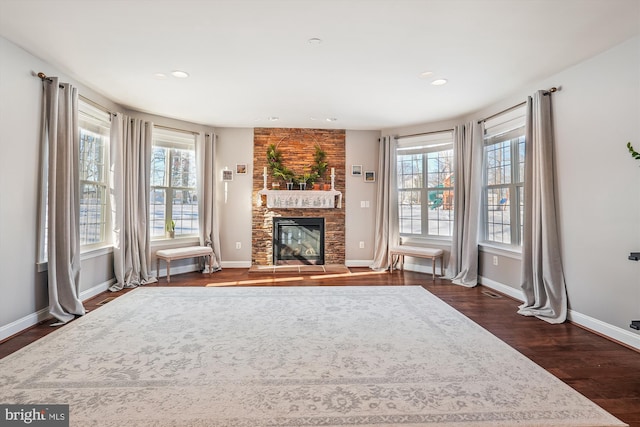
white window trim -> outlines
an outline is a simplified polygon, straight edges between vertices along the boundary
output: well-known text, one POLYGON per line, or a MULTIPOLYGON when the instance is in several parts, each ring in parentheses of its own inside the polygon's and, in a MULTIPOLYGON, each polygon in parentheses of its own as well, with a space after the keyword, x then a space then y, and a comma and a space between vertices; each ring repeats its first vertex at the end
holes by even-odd
MULTIPOLYGON (((437 131, 424 134, 404 137, 397 137, 397 142, 396 154, 425 154, 454 149, 453 136, 453 130, 445 130, 443 131, 437 131)), ((452 241, 452 236, 442 236, 427 234, 429 233, 418 236, 413 234, 405 234, 399 233, 402 242, 406 244, 414 243, 440 245, 450 245, 452 241)), ((448 188, 439 188, 421 187, 419 191, 425 191, 428 199, 428 192, 433 191, 446 190, 455 191, 455 186, 448 188)), ((427 226, 428 232, 428 221, 425 222, 423 217, 423 224, 427 226)), ((396 191, 400 192, 399 187, 396 191)))

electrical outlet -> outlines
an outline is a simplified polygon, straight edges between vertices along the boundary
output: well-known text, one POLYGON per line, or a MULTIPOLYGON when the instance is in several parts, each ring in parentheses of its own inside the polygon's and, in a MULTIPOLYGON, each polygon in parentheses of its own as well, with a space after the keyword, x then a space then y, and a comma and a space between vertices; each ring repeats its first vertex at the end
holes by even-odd
POLYGON ((241 242, 236 242, 236 249, 241 249, 241 242))
POLYGON ((365 243, 364 241, 360 241, 359 244, 359 248, 363 249, 364 247, 365 249, 365 243))
POLYGON ((493 256, 493 264, 494 266, 498 266, 498 258, 497 256, 493 256))

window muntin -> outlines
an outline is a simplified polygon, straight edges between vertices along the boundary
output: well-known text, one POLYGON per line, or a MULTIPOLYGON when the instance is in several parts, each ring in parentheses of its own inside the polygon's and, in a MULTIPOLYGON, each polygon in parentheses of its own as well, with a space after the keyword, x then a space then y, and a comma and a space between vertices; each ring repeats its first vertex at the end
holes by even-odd
POLYGON ((151 165, 150 225, 152 239, 163 238, 168 235, 168 228, 173 220, 175 227, 175 237, 182 237, 197 236, 199 231, 198 218, 198 206, 196 176, 195 136, 169 130, 154 128, 153 147, 151 165))
POLYGON ((453 188, 454 181, 452 137, 451 132, 443 132, 425 136, 419 140, 408 141, 403 144, 399 144, 397 151, 397 169, 399 226, 400 234, 407 237, 438 238, 450 238, 453 232, 454 208, 453 188))
POLYGON ((489 243, 512 247, 519 247, 522 243, 524 204, 524 166, 525 156, 524 109, 516 109, 501 117, 494 118, 492 124, 486 124, 484 146, 483 221, 483 241, 489 243))
POLYGON ((84 250, 110 243, 111 239, 108 231, 110 220, 108 181, 110 126, 110 118, 109 113, 81 100, 78 102, 79 140, 80 218, 79 217, 80 244, 84 250))

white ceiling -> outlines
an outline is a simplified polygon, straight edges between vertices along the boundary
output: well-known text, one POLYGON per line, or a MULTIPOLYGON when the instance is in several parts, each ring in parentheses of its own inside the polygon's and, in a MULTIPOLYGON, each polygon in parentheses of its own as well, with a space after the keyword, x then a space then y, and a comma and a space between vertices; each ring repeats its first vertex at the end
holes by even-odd
POLYGON ((0 0, 0 35, 115 102, 132 109, 213 126, 244 127, 266 126, 363 129, 380 129, 448 119, 476 111, 506 97, 526 85, 534 83, 640 33, 640 0, 226 0, 0 0), (191 73, 189 79, 176 79, 169 74, 177 69, 191 73), (434 78, 446 78, 450 82, 443 86, 431 86, 434 78), (433 71, 432 78, 419 78, 423 71, 433 71), (307 41, 315 36, 323 41, 315 46, 307 41), (164 81, 153 77, 156 72, 169 75, 164 81), (333 124, 325 120, 330 117, 338 118, 333 124), (267 120, 275 115, 279 121, 267 120))

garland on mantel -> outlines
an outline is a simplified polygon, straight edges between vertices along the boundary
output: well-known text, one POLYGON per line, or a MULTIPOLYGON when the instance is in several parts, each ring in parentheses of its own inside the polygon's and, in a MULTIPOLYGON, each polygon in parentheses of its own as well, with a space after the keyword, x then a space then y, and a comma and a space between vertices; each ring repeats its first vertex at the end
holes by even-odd
POLYGON ((299 183, 304 182, 311 185, 318 179, 323 177, 327 169, 328 165, 326 161, 326 152, 322 150, 320 146, 316 144, 314 156, 314 163, 310 167, 311 172, 298 175, 292 170, 284 165, 282 159, 282 152, 276 148, 276 144, 270 144, 267 149, 267 163, 273 177, 288 182, 299 183))

